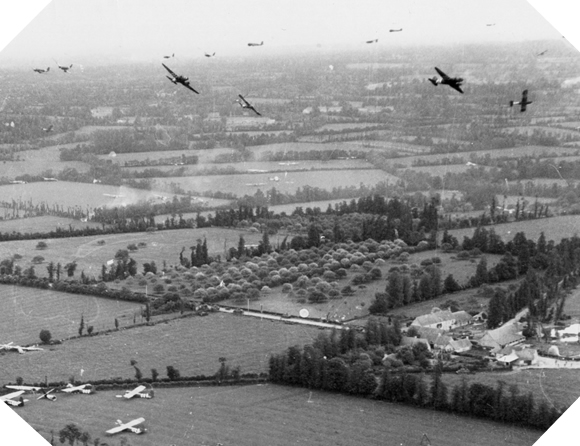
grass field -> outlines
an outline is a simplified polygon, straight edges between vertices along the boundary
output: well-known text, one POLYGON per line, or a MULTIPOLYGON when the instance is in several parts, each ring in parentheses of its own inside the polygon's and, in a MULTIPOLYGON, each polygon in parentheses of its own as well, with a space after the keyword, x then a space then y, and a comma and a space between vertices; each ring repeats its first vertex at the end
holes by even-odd
MULTIPOLYGON (((61 217, 51 216, 41 216, 39 217, 35 217, 4 220, 0 220, 0 232, 6 233, 14 231, 24 233, 45 232, 54 231, 58 228, 68 230, 70 226, 74 229, 78 229, 88 227, 101 227, 100 223, 90 222, 82 222, 78 220, 61 217)), ((11 210, 0 208, 0 217, 2 214, 10 216, 11 214, 11 210)))
POLYGON ((246 195, 254 195, 258 189, 265 191, 274 187, 281 193, 292 193, 306 185, 328 190, 338 187, 358 186, 362 183, 367 186, 372 186, 381 181, 387 181, 391 183, 397 181, 397 177, 377 169, 369 169, 367 170, 342 170, 318 172, 294 172, 286 174, 277 174, 279 181, 270 181, 272 175, 266 174, 245 174, 184 177, 156 178, 154 183, 157 189, 162 189, 174 182, 186 191, 202 192, 219 190, 223 192, 233 193, 240 197, 246 195))
MULTIPOLYGON (((225 357, 230 367, 240 366, 242 373, 255 372, 267 372, 269 355, 280 352, 293 345, 301 345, 312 342, 320 332, 317 328, 298 324, 289 324, 220 312, 212 313, 205 317, 195 317, 172 320, 152 326, 142 326, 103 335, 73 339, 43 351, 37 351, 24 354, 8 353, 3 356, 0 372, 0 384, 6 384, 20 376, 27 382, 42 381, 46 375, 49 381, 68 380, 72 374, 78 379, 89 380, 118 377, 131 378, 135 376, 135 370, 130 364, 130 359, 135 359, 144 376, 151 376, 150 369, 155 367, 162 377, 166 377, 166 366, 172 365, 178 369, 182 376, 212 375, 219 369, 219 357, 225 357)), ((112 328, 113 319, 105 328, 112 328)), ((78 321, 74 324, 78 329, 78 321)))
POLYGON ((156 389, 154 399, 125 400, 114 398, 120 391, 103 391, 92 395, 62 396, 54 403, 34 400, 24 407, 14 409, 18 414, 46 438, 50 439, 50 430, 57 432, 71 421, 93 436, 116 445, 123 437, 136 446, 170 445, 193 445, 280 446, 294 445, 325 446, 329 445, 344 446, 362 445, 369 446, 414 446, 419 444, 425 432, 433 445, 460 446, 485 446, 503 444, 515 446, 530 446, 542 435, 539 431, 444 413, 330 393, 310 392, 306 389, 280 386, 268 384, 236 387, 169 388, 156 389), (144 416, 148 432, 140 436, 124 432, 112 438, 106 438, 105 431, 115 426, 115 419, 127 421, 144 416))
POLYGON ((228 148, 215 148, 217 149, 199 150, 189 150, 155 151, 126 153, 118 153, 115 157, 111 157, 108 155, 98 155, 102 159, 111 160, 115 163, 120 164, 122 167, 126 161, 135 160, 143 161, 148 159, 152 160, 173 157, 179 157, 184 154, 187 155, 195 155, 199 157, 199 164, 214 162, 213 161, 217 155, 231 153, 235 150, 228 148))
POLYGON ((0 292, 2 296, 0 300, 0 344, 11 342, 21 345, 41 342, 38 335, 42 329, 47 329, 51 332, 53 339, 61 339, 77 335, 81 317, 84 318, 85 326, 92 325, 97 330, 114 328, 114 318, 118 319, 121 327, 132 324, 134 313, 141 310, 142 305, 123 301, 118 301, 90 296, 76 295, 32 288, 14 287, 7 285, 0 285, 0 292))
POLYGON ((7 161, 0 163, 0 177, 5 177, 11 179, 19 175, 26 173, 32 175, 38 175, 51 169, 54 173, 59 172, 67 168, 73 168, 80 172, 88 171, 89 165, 85 163, 76 161, 60 161, 60 155, 59 146, 51 146, 35 150, 29 150, 18 152, 16 155, 21 161, 7 161))
POLYGON ((46 265, 51 261, 64 265, 75 260, 77 264, 76 277, 84 270, 86 275, 98 277, 101 271, 101 266, 114 257, 115 253, 120 249, 126 249, 128 244, 144 242, 148 245, 130 254, 137 262, 140 272, 144 262, 155 261, 160 270, 165 259, 168 265, 179 264, 179 253, 184 246, 187 250, 185 256, 190 254, 189 246, 195 246, 198 239, 207 238, 209 254, 223 254, 225 242, 226 248, 237 247, 240 234, 244 236, 246 245, 256 244, 261 240, 262 234, 238 230, 217 228, 204 228, 200 229, 186 229, 154 232, 119 234, 96 236, 55 239, 45 239, 48 246, 45 250, 36 250, 37 240, 25 240, 4 242, 0 244, 0 260, 10 257, 16 253, 24 257, 16 263, 24 269, 31 265, 32 258, 41 254, 45 259, 45 263, 35 266, 36 276, 47 277, 46 265), (105 240, 104 244, 98 245, 98 240, 105 240))
MULTIPOLYGON (((493 228, 496 234, 500 236, 504 242, 511 240, 517 232, 524 232, 527 238, 536 241, 543 231, 547 240, 553 240, 558 244, 562 238, 575 236, 574 235, 579 233, 580 215, 570 215, 568 216, 559 216, 546 219, 528 220, 496 225, 486 228, 489 229, 493 228)), ((450 230, 449 234, 455 237, 461 242, 464 236, 472 237, 475 228, 458 229, 450 230)))
POLYGON ((84 210, 88 207, 91 208, 113 206, 121 206, 149 199, 159 201, 158 195, 172 199, 175 194, 131 188, 124 186, 117 186, 88 183, 59 182, 39 182, 23 184, 13 184, 0 186, 0 195, 2 199, 8 201, 12 200, 26 202, 30 201, 34 204, 46 203, 50 206, 57 204, 66 207, 78 207, 84 210))

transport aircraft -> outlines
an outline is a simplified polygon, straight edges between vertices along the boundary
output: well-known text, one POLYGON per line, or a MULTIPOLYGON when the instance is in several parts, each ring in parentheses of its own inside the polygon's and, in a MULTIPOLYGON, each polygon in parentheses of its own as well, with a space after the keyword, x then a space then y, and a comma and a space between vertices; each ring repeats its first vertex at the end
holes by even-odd
POLYGON ((192 91, 197 94, 199 94, 199 92, 197 91, 192 87, 191 86, 188 78, 184 76, 180 75, 178 75, 175 73, 169 68, 164 64, 162 63, 163 67, 172 75, 170 76, 166 76, 171 82, 175 84, 179 83, 192 91))
POLYGON ((439 79, 438 77, 428 78, 431 83, 436 86, 439 84, 447 85, 463 94, 463 92, 460 87, 464 80, 461 78, 452 78, 447 75, 438 68, 436 66, 435 69, 441 77, 439 79))

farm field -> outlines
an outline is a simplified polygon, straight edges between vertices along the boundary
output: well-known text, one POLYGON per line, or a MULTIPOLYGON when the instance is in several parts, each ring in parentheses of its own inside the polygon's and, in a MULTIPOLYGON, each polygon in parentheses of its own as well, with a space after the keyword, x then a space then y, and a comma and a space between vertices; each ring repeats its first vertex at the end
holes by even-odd
POLYGON ((89 165, 85 163, 77 161, 60 161, 60 155, 59 148, 63 146, 50 146, 36 150, 32 150, 20 151, 15 155, 21 160, 17 161, 5 161, 0 164, 0 177, 5 177, 11 179, 25 173, 32 175, 39 175, 51 169, 54 174, 68 168, 73 168, 80 172, 88 171, 89 165))
POLYGON ((112 130, 134 130, 134 126, 127 126, 117 125, 109 126, 105 125, 101 126, 96 126, 91 125, 87 126, 84 126, 74 132, 76 135, 89 136, 96 131, 100 131, 105 130, 109 131, 112 130))
POLYGON ((354 186, 358 188, 361 183, 367 186, 373 186, 382 181, 394 183, 398 178, 378 169, 370 169, 366 170, 342 170, 318 172, 293 172, 278 178, 281 181, 269 181, 269 174, 208 175, 210 176, 181 177, 155 178, 153 183, 158 190, 168 187, 172 183, 176 184, 184 190, 200 193, 217 190, 228 193, 233 193, 240 197, 247 195, 254 195, 258 188, 265 191, 274 187, 281 193, 295 193, 298 188, 302 188, 306 185, 332 191, 333 188, 354 186))
MULTIPOLYGON (((58 228, 68 230, 70 226, 74 229, 79 229, 89 227, 101 227, 101 224, 93 222, 82 222, 78 220, 68 218, 46 215, 48 216, 0 220, 0 232, 4 233, 15 232, 25 233, 44 232, 54 231, 58 228)), ((11 210, 4 208, 0 208, 0 214, 10 215, 11 210)))
POLYGON ((82 314, 86 327, 92 325, 96 331, 114 328, 114 319, 117 318, 121 327, 132 323, 135 312, 140 313, 142 305, 125 301, 119 301, 91 296, 78 295, 39 289, 6 285, 0 285, 0 293, 2 297, 0 301, 0 344, 11 342, 22 345, 40 342, 39 334, 42 329, 48 329, 51 333, 53 339, 62 339, 77 335, 80 321, 82 314))
MULTIPOLYGON (((547 240, 554 240, 557 244, 562 238, 571 237, 578 233, 580 221, 580 215, 570 215, 568 216, 559 216, 534 220, 528 220, 502 224, 486 227, 486 229, 492 229, 500 236, 504 242, 511 240, 517 232, 524 232, 527 238, 536 241, 543 231, 547 240)), ((452 229, 448 232, 459 240, 457 241, 462 241, 464 236, 472 237, 475 228, 452 229)))
POLYGON ((179 157, 184 154, 186 155, 195 155, 199 157, 199 164, 212 163, 217 155, 224 154, 228 154, 234 152, 234 150, 229 148, 214 148, 216 149, 198 150, 166 150, 142 152, 124 153, 119 153, 112 157, 108 155, 97 155, 101 159, 107 159, 123 166, 126 161, 135 160, 143 161, 148 159, 152 160, 173 157, 179 157))
POLYGON ((374 169, 374 166, 365 160, 356 159, 350 160, 338 160, 320 161, 316 160, 300 161, 296 161, 291 164, 280 162, 259 162, 261 161, 252 162, 217 163, 209 165, 204 164, 177 166, 145 166, 127 167, 123 169, 130 172, 135 172, 142 171, 146 169, 157 169, 163 171, 167 171, 174 170, 178 168, 184 168, 187 174, 194 174, 206 169, 213 168, 222 170, 231 169, 241 173, 248 173, 257 174, 265 172, 250 172, 250 170, 258 170, 282 172, 320 170, 359 168, 363 168, 374 169))
POLYGON ((70 422, 89 432, 93 438, 99 437, 105 442, 105 431, 113 427, 116 419, 128 420, 143 416, 148 433, 138 436, 131 433, 121 433, 111 439, 115 442, 125 438, 134 446, 181 445, 203 445, 270 446, 274 444, 280 446, 303 444, 313 446, 333 445, 340 446, 366 445, 373 446, 411 446, 419 444, 423 433, 427 434, 433 445, 460 446, 485 446, 503 444, 515 446, 530 446, 542 435, 541 431, 406 406, 324 392, 310 392, 306 389, 267 384, 246 386, 167 388, 156 389, 154 398, 127 401, 114 398, 120 391, 102 391, 92 395, 62 396, 54 404, 36 400, 15 411, 44 437, 50 439, 50 430, 57 432, 70 422), (51 404, 50 410, 46 410, 46 404, 51 404))
MULTIPOLYGON (((407 167, 414 172, 421 172, 430 174, 434 176, 439 176, 443 177, 448 173, 461 173, 467 171, 474 166, 469 166, 465 164, 448 164, 444 165, 424 166, 419 166, 407 167)), ((484 169, 489 169, 484 166, 484 169)))
POLYGON ((533 134, 537 130, 545 132, 549 136, 553 136, 557 138, 563 138, 570 137, 573 139, 580 139, 580 133, 575 130, 569 130, 563 129, 547 126, 527 126, 525 127, 506 127, 501 131, 508 133, 516 132, 520 134, 524 134, 529 136, 533 134))
POLYGON ((140 271, 144 262, 155 261, 160 270, 164 260, 169 264, 179 264, 179 253, 184 246, 186 250, 186 256, 190 254, 189 247, 195 245, 197 240, 206 238, 210 255, 223 254, 225 242, 226 248, 237 247, 240 233, 244 236, 247 245, 258 243, 263 236, 259 233, 254 233, 241 230, 214 228, 202 228, 200 229, 185 229, 150 232, 135 233, 55 239, 45 239, 48 246, 45 250, 36 250, 37 240, 24 240, 4 242, 0 244, 0 259, 8 258, 17 253, 24 257, 17 262, 24 269, 31 265, 32 258, 38 255, 44 256, 45 260, 43 264, 35 266, 36 274, 42 277, 47 277, 46 264, 51 261, 64 265, 75 260, 77 264, 76 277, 84 270, 86 275, 98 277, 101 272, 101 266, 114 257, 115 253, 120 249, 126 249, 127 244, 145 242, 147 246, 131 253, 131 257, 136 260, 140 271), (100 240, 106 241, 101 246, 96 242, 100 240))
POLYGON ((12 200, 26 202, 31 201, 34 205, 44 203, 51 207, 57 205, 65 207, 78 208, 84 210, 88 208, 120 206, 136 203, 143 200, 154 200, 159 201, 159 195, 171 200, 175 194, 163 192, 130 188, 125 186, 116 186, 99 184, 58 181, 59 182, 39 182, 23 184, 12 184, 0 186, 0 195, 5 202, 12 200))
POLYGON ((166 376, 166 365, 172 365, 179 370, 181 376, 205 375, 210 376, 216 373, 220 366, 219 357, 225 357, 230 367, 240 366, 242 373, 267 372, 270 354, 282 351, 291 346, 312 343, 319 333, 318 328, 297 324, 285 324, 280 322, 219 312, 204 317, 198 316, 174 319, 151 326, 139 326, 102 335, 72 339, 44 350, 20 354, 11 352, 3 355, 0 373, 0 384, 6 384, 21 375, 25 382, 35 382, 43 380, 46 374, 48 381, 67 381, 71 375, 87 381, 118 377, 125 379, 134 377, 135 371, 130 364, 130 359, 135 359, 144 376, 150 376, 150 368, 156 368, 162 378, 166 376))
MULTIPOLYGON (((268 207, 269 210, 276 213, 280 213, 284 212, 289 216, 297 207, 301 207, 304 211, 308 208, 313 209, 317 207, 321 209, 323 212, 327 209, 329 204, 333 206, 339 203, 345 202, 349 203, 352 199, 337 199, 333 200, 328 200, 308 202, 297 203, 282 205, 277 205, 268 207)), ((354 199, 358 201, 358 197, 354 199)))
POLYGON ((347 130, 354 129, 352 130, 367 129, 371 129, 374 127, 378 127, 384 125, 380 123, 351 122, 349 123, 334 123, 326 124, 316 129, 317 132, 331 130, 339 131, 343 130, 347 130))

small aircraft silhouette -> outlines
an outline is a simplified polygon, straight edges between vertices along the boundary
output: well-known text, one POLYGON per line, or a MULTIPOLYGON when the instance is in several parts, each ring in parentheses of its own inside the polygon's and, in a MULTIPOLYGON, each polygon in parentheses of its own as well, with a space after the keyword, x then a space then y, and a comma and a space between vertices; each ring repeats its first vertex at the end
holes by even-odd
POLYGON ((485 25, 488 27, 495 26, 495 23, 489 23, 485 25))
POLYGON ((525 112, 526 110, 527 105, 532 103, 532 101, 527 101, 528 95, 528 91, 527 89, 522 92, 522 97, 520 101, 510 101, 510 108, 514 105, 520 105, 520 112, 525 112))
POLYGON ((215 51, 213 54, 205 53, 205 57, 212 58, 210 57, 215 57, 215 53, 216 55, 215 51))
POLYGON ((117 398, 121 398, 130 399, 136 396, 143 398, 149 399, 153 398, 154 394, 152 389, 151 391, 146 393, 142 393, 146 388, 145 386, 141 385, 132 390, 128 390, 122 395, 116 395, 117 398))
POLYGON ((174 57, 174 53, 173 52, 171 56, 166 55, 164 56, 162 57, 166 59, 172 58, 174 57))
POLYGON ((374 40, 369 40, 364 43, 370 44, 373 43, 377 43, 378 41, 378 39, 372 39, 374 40))
POLYGON ((24 399, 20 396, 24 393, 24 390, 19 390, 21 391, 14 392, 1 396, 0 397, 0 401, 12 406, 23 406, 25 402, 29 401, 24 399), (17 400, 13 399, 18 398, 16 397, 21 397, 17 400))
POLYGON ((390 29, 389 32, 400 32, 404 29, 401 28, 399 29, 390 29))
POLYGON ((262 41, 259 43, 248 43, 247 45, 251 47, 260 46, 262 46, 264 42, 262 41))
POLYGON ((545 50, 541 52, 536 56, 541 56, 545 54, 548 50, 545 50))
POLYGON ((56 396, 51 394, 55 389, 54 388, 47 391, 43 390, 45 389, 40 389, 42 393, 42 395, 37 398, 37 400, 44 399, 42 398, 47 399, 53 402, 55 402, 57 398, 56 396))
POLYGON ((71 65, 67 67, 68 66, 62 66, 58 65, 58 68, 62 70, 64 73, 68 73, 69 70, 72 69, 73 65, 72 63, 71 65))
POLYGON ((70 393, 77 393, 91 394, 95 393, 95 391, 91 383, 83 384, 78 386, 74 386, 70 383, 65 387, 60 389, 61 392, 70 393))
POLYGON ((238 95, 240 99, 237 99, 236 101, 242 108, 249 109, 253 111, 259 116, 261 116, 261 115, 245 98, 240 94, 238 95))
POLYGON ((51 132, 53 128, 53 125, 52 124, 45 128, 42 128, 43 131, 47 133, 51 132))
POLYGON ((139 425, 145 421, 144 417, 140 417, 124 424, 121 420, 117 420, 116 422, 118 426, 115 427, 106 431, 106 433, 112 435, 121 432, 125 430, 129 430, 136 434, 140 434, 146 432, 146 428, 138 428, 133 426, 139 425))
POLYGON ((438 68, 436 66, 435 69, 442 78, 433 77, 428 79, 432 84, 436 86, 439 84, 447 85, 463 94, 463 92, 460 87, 463 81, 463 78, 452 78, 448 76, 438 68))
POLYGON ((33 71, 40 74, 49 72, 50 68, 50 67, 45 68, 47 69, 43 69, 37 68, 33 69, 33 71))
POLYGON ((179 83, 181 84, 192 91, 197 94, 199 94, 199 92, 192 88, 188 79, 188 78, 181 75, 176 74, 164 64, 162 63, 163 67, 172 75, 170 76, 166 76, 171 82, 175 84, 179 83))

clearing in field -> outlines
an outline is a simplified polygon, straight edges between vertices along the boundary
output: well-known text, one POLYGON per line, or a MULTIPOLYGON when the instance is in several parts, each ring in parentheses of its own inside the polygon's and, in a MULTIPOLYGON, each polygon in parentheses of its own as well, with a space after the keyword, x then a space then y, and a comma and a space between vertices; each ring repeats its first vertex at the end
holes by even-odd
POLYGON ((114 328, 114 319, 117 318, 121 327, 132 324, 134 314, 142 309, 140 304, 97 297, 71 294, 33 288, 29 288, 6 285, 0 285, 0 344, 11 342, 23 345, 40 342, 39 334, 42 329, 50 330, 53 340, 66 338, 77 335, 81 317, 84 319, 85 328, 92 325, 96 331, 114 328))
MULTIPOLYGON (((114 331, 109 334, 72 339, 44 350, 24 354, 8 353, 3 356, 0 372, 0 385, 6 384, 20 376, 28 383, 43 381, 46 375, 49 381, 68 381, 70 376, 87 381, 119 377, 126 379, 135 377, 135 371, 130 363, 131 359, 136 360, 143 376, 150 377, 152 368, 156 368, 161 377, 166 377, 166 366, 171 365, 178 369, 181 376, 214 375, 220 367, 219 358, 225 357, 230 367, 240 366, 242 373, 267 372, 270 355, 284 350, 291 346, 312 343, 319 333, 318 328, 297 324, 285 324, 280 322, 219 312, 204 317, 198 316, 170 320, 153 326, 140 326, 125 330, 114 331)), ((105 328, 109 329, 114 327, 112 318, 105 328)), ((78 329, 78 320, 74 325, 78 329)))
POLYGON ((369 169, 367 170, 342 170, 318 172, 290 172, 286 175, 281 173, 274 175, 265 173, 259 174, 212 175, 206 176, 156 178, 154 184, 156 189, 167 189, 172 182, 188 192, 202 193, 206 191, 218 191, 235 194, 240 197, 247 195, 253 196, 259 188, 263 191, 275 188, 282 193, 295 193, 297 189, 306 186, 316 187, 326 190, 341 187, 358 187, 362 184, 371 187, 382 181, 394 183, 399 179, 379 169, 369 169))
POLYGON ((64 395, 54 404, 36 400, 21 408, 15 408, 18 414, 49 441, 52 429, 57 432, 69 423, 74 423, 84 431, 88 431, 93 439, 99 437, 104 440, 106 430, 112 428, 117 418, 125 421, 144 416, 147 433, 138 436, 131 433, 123 433, 113 437, 113 441, 128 440, 132 445, 145 446, 176 444, 257 446, 322 445, 353 446, 418 445, 425 432, 433 445, 460 446, 486 446, 500 444, 509 444, 515 446, 531 446, 543 432, 504 424, 344 395, 320 392, 310 392, 306 389, 265 384, 264 385, 187 388, 157 388, 153 399, 124 400, 114 397, 121 391, 104 391, 91 395, 64 395), (52 404, 49 411, 46 404, 52 404))
POLYGON ((45 258, 44 263, 35 265, 36 276, 47 277, 46 265, 50 262, 59 263, 63 266, 72 261, 77 261, 76 279, 84 269, 86 276, 98 278, 101 272, 101 266, 113 258, 119 249, 127 249, 128 244, 146 243, 135 252, 130 252, 130 256, 137 261, 140 271, 144 262, 155 261, 160 271, 165 260, 168 265, 179 264, 179 253, 184 246, 186 250, 184 256, 189 256, 190 252, 189 248, 196 245, 198 239, 206 239, 209 255, 221 255, 224 259, 224 248, 237 247, 240 235, 244 237, 246 245, 258 244, 262 237, 260 233, 229 229, 215 228, 202 228, 200 229, 185 229, 149 232, 66 238, 46 239, 47 248, 40 250, 36 249, 39 240, 21 240, 4 242, 0 244, 0 261, 18 254, 23 257, 16 262, 24 269, 32 265, 32 259, 36 256, 41 256, 45 258))

